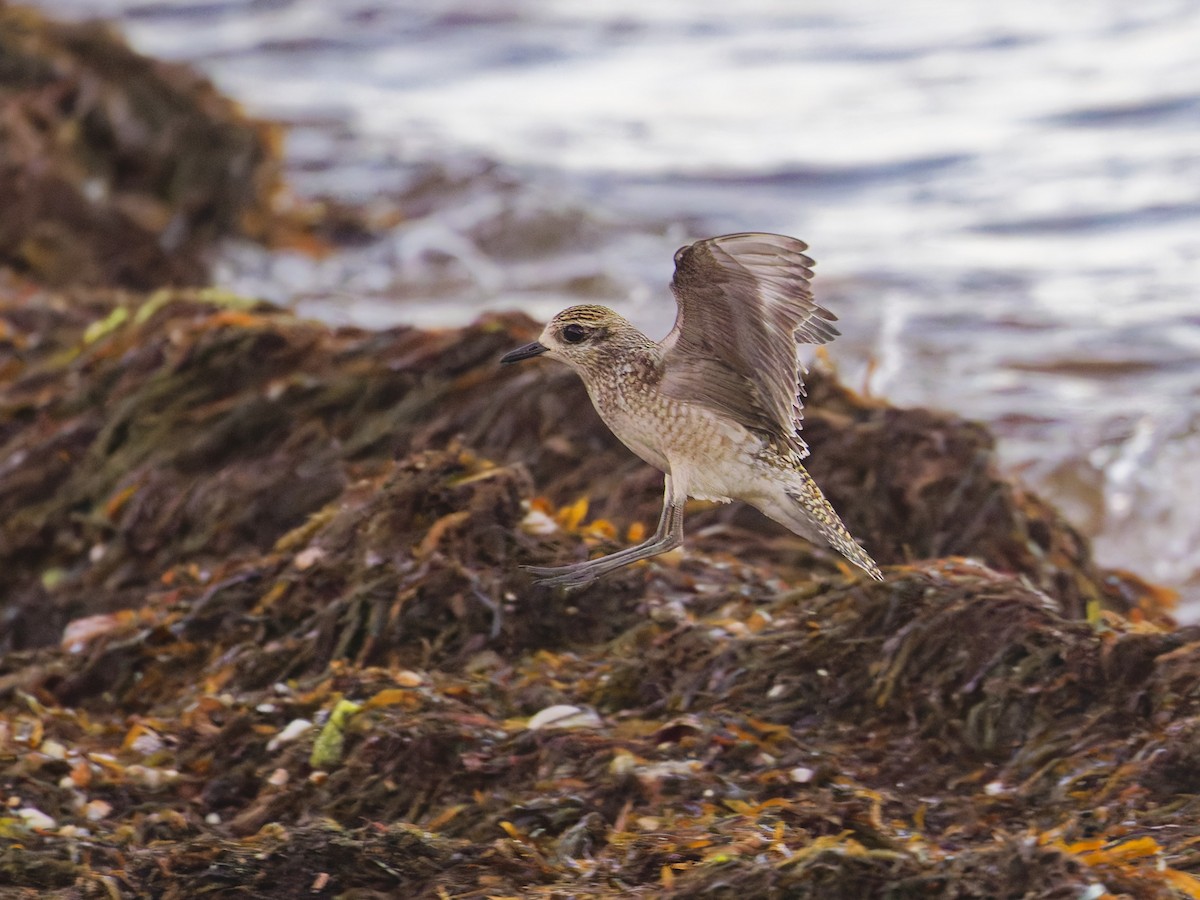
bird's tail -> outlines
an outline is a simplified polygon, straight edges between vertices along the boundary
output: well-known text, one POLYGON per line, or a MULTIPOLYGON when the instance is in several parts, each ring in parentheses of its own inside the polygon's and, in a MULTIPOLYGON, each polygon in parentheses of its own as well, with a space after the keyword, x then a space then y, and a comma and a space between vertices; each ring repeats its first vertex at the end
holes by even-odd
POLYGON ((876 580, 882 581, 883 577, 876 563, 853 537, 819 488, 802 466, 796 465, 794 478, 784 487, 784 497, 775 498, 760 507, 761 511, 798 534, 815 542, 823 540, 876 580))

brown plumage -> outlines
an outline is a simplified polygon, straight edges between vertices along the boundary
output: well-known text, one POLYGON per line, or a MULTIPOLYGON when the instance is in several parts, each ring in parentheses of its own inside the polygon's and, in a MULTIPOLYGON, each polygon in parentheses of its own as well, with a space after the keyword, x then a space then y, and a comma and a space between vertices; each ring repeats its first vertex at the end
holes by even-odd
POLYGON ((675 324, 663 342, 653 342, 617 313, 602 306, 576 306, 559 313, 549 322, 538 341, 508 353, 501 362, 510 363, 544 354, 564 361, 579 373, 599 414, 620 440, 641 457, 666 473, 663 508, 656 534, 641 544, 598 559, 563 567, 531 569, 548 583, 576 587, 629 563, 661 553, 683 543, 682 512, 687 496, 723 501, 742 499, 807 539, 829 543, 874 578, 882 579, 877 566, 854 540, 800 462, 809 452, 800 435, 803 389, 796 342, 825 343, 837 335, 835 316, 814 302, 810 285, 812 260, 804 254, 805 243, 782 235, 746 233, 712 238, 678 250, 672 288, 679 308, 675 324))

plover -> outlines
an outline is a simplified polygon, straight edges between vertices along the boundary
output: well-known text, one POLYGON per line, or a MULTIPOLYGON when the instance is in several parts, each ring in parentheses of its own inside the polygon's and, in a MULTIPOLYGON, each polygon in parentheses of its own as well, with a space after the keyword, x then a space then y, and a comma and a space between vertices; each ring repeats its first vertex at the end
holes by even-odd
POLYGON ((883 580, 877 565, 852 536, 801 463, 810 451, 800 435, 804 390, 797 343, 824 344, 838 335, 834 315, 814 302, 810 284, 812 260, 804 254, 808 245, 791 237, 765 233, 738 233, 703 240, 677 250, 672 288, 679 309, 673 328, 661 342, 654 342, 619 314, 601 305, 576 305, 553 316, 538 340, 510 352, 500 360, 507 364, 543 355, 565 362, 580 375, 596 410, 615 435, 638 456, 665 473, 664 502, 656 532, 644 542, 600 558, 560 567, 528 567, 543 583, 571 587, 584 585, 618 568, 674 549, 683 543, 683 510, 688 497, 720 501, 743 500, 807 540, 828 543, 875 579, 883 580))

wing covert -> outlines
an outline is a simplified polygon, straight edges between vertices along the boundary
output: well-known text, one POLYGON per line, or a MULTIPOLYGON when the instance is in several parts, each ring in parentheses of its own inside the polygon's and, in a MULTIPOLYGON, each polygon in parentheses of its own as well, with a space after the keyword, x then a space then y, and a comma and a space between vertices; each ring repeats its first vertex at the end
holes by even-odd
POLYGON ((797 342, 824 344, 837 336, 836 316, 813 301, 810 281, 813 260, 804 253, 808 245, 788 236, 762 233, 741 233, 711 238, 682 248, 675 254, 676 270, 671 286, 679 308, 674 327, 662 343, 665 367, 663 390, 674 396, 691 398, 791 446, 803 454, 807 451, 798 435, 802 411, 802 367, 797 355, 797 342))

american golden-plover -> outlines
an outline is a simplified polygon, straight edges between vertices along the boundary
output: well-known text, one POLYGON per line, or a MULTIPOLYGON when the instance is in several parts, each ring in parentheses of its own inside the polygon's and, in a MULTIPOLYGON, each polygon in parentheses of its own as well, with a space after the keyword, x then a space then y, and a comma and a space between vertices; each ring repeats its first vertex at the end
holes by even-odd
POLYGON ((878 581, 883 579, 877 565, 856 541, 802 465, 809 451, 800 433, 804 392, 797 343, 826 343, 838 335, 834 315, 814 302, 810 284, 812 260, 804 254, 807 245, 792 237, 763 233, 739 233, 703 240, 677 250, 672 288, 679 308, 674 326, 664 340, 656 343, 612 309, 593 305, 574 306, 559 313, 547 324, 539 340, 507 353, 500 362, 511 363, 543 355, 565 362, 579 374, 598 413, 615 435, 638 456, 665 473, 663 509, 655 533, 641 544, 595 559, 561 567, 528 567, 544 583, 577 588, 622 566, 669 551, 683 543, 683 511, 687 497, 720 501, 743 500, 811 542, 826 542, 878 581))

